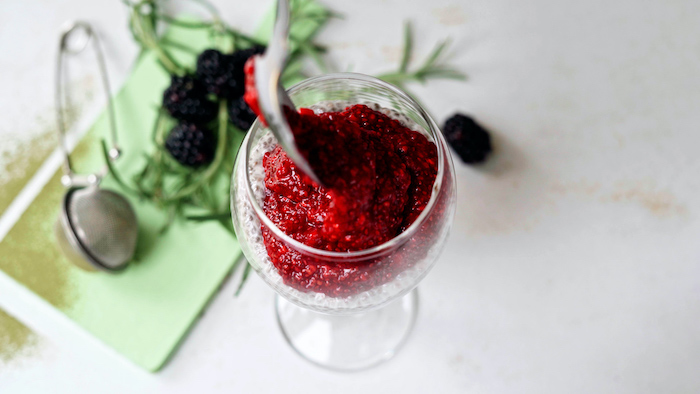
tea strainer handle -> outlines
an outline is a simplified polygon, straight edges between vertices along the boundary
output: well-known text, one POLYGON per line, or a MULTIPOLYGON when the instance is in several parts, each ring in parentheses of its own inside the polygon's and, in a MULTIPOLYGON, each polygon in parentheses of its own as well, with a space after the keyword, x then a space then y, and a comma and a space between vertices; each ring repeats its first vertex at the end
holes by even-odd
POLYGON ((116 160, 121 154, 118 143, 116 121, 113 101, 111 96, 105 60, 98 38, 90 24, 84 21, 75 21, 67 23, 60 37, 55 80, 56 84, 55 94, 59 140, 59 146, 64 156, 63 169, 64 174, 60 180, 65 187, 82 187, 99 184, 102 178, 107 172, 107 165, 98 173, 86 175, 80 175, 75 173, 72 168, 69 150, 66 135, 65 102, 66 98, 65 93, 64 56, 69 55, 75 55, 81 53, 87 48, 90 41, 92 41, 107 102, 107 109, 110 131, 110 136, 112 144, 108 152, 110 160, 116 160))

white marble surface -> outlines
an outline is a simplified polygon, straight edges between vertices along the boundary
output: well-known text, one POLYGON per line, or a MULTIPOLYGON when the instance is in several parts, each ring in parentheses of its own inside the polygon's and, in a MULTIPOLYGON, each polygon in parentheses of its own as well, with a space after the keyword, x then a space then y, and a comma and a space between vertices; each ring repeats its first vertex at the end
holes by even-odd
MULTIPOLYGON (((19 316, 41 336, 39 346, 29 355, 0 367, 0 393, 230 393, 304 392, 513 393, 687 393, 700 391, 700 132, 700 3, 694 0, 531 1, 505 0, 360 0, 351 2, 325 1, 346 17, 333 23, 323 35, 337 69, 373 73, 389 70, 398 62, 402 20, 409 18, 415 22, 417 56, 425 55, 436 40, 453 36, 453 62, 471 76, 466 83, 438 82, 414 89, 441 122, 457 109, 473 114, 495 134, 497 152, 490 164, 480 171, 462 165, 458 171, 459 201, 455 225, 441 260, 421 286, 422 311, 411 340, 395 359, 373 370, 352 374, 331 373, 304 362, 286 345, 274 322, 272 292, 255 276, 239 298, 233 298, 234 282, 227 283, 168 366, 158 374, 147 373, 67 324, 48 324, 49 318, 36 314, 31 300, 7 286, 0 288, 0 306, 19 316)), ((57 30, 65 19, 80 17, 94 22, 104 39, 113 80, 124 80, 136 51, 127 33, 125 9, 119 1, 64 0, 6 0, 0 3, 0 105, 3 115, 0 138, 31 135, 53 107, 53 65, 57 30)), ((228 22, 251 31, 269 2, 217 1, 228 22)))

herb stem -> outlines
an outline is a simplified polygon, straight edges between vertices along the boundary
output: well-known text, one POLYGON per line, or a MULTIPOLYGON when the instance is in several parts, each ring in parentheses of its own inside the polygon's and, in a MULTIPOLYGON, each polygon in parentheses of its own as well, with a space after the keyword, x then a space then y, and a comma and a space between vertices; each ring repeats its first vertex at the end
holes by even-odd
POLYGON ((413 48, 412 29, 410 23, 406 23, 404 30, 404 46, 400 64, 397 71, 382 74, 378 75, 378 78, 395 85, 405 90, 404 84, 410 82, 416 82, 425 83, 429 79, 447 79, 462 80, 466 79, 466 75, 460 71, 442 64, 439 61, 441 56, 445 51, 449 44, 449 40, 439 42, 421 66, 416 71, 409 71, 413 48))
POLYGON ((169 46, 175 49, 178 49, 191 54, 195 55, 199 54, 195 50, 186 45, 179 42, 164 38, 159 41, 164 45, 169 46))
POLYGON ((169 73, 180 75, 184 73, 183 67, 178 64, 171 55, 160 46, 155 31, 155 27, 153 18, 155 14, 155 3, 148 0, 143 0, 133 6, 131 18, 132 31, 136 38, 142 45, 155 52, 158 59, 163 65, 169 73), (142 12, 141 8, 145 8, 147 10, 142 12))
POLYGON ((243 287, 247 280, 250 273, 252 267, 251 264, 246 261, 245 264, 246 265, 243 272, 242 276, 235 294, 236 297, 239 296, 243 288, 243 287))
POLYGON ((132 194, 139 195, 139 192, 127 185, 118 173, 111 160, 109 154, 109 152, 106 141, 103 138, 101 141, 102 151, 108 171, 112 175, 115 180, 123 189, 132 194))

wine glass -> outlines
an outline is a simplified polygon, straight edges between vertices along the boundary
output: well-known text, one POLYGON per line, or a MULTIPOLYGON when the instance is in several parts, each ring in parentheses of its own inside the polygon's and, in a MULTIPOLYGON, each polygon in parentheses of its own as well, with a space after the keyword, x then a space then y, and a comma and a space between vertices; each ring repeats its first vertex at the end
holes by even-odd
POLYGON ((257 120, 248 132, 236 159, 231 184, 231 203, 233 223, 241 247, 248 261, 267 284, 276 291, 276 310, 278 323, 287 341, 301 356, 318 365, 335 370, 356 370, 371 367, 393 356, 405 341, 414 325, 418 306, 416 287, 434 264, 445 243, 453 218, 455 201, 454 170, 449 150, 436 124, 416 101, 394 86, 369 76, 351 73, 338 73, 308 79, 289 89, 289 95, 297 108, 310 107, 317 111, 338 110, 354 104, 364 104, 383 112, 425 136, 437 146, 437 174, 427 206, 410 226, 391 240, 368 249, 348 252, 333 252, 310 247, 288 236, 271 221, 262 208, 265 190, 262 160, 264 154, 275 148, 276 142, 272 133, 257 120), (304 288, 290 278, 317 270, 330 273, 349 272, 354 280, 334 282, 328 287, 304 288), (280 263, 278 257, 286 252, 292 255, 297 271, 280 263))

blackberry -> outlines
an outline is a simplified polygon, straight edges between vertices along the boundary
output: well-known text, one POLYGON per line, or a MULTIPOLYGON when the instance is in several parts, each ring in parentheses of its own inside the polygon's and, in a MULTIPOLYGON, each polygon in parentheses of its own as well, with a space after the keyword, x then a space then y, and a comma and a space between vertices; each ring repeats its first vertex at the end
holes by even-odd
POLYGON ((192 123, 180 123, 173 128, 170 133, 165 142, 165 147, 175 160, 184 166, 196 168, 210 163, 213 159, 216 148, 216 138, 209 130, 192 123))
POLYGON ((245 63, 250 56, 263 53, 266 47, 257 45, 250 48, 239 50, 230 55, 224 54, 217 50, 213 49, 208 49, 204 51, 198 56, 196 72, 197 77, 201 79, 207 91, 215 95, 220 98, 231 99, 235 99, 243 95, 245 89, 244 80, 244 72, 243 70, 245 63))
POLYGON ((236 77, 238 65, 236 64, 234 56, 223 54, 219 51, 214 49, 207 49, 198 56, 197 63, 196 74, 201 80, 207 91, 215 95, 220 98, 232 98, 237 97, 243 94, 244 86, 236 77))
POLYGON ((257 116, 250 108, 242 96, 239 99, 231 100, 228 104, 228 111, 230 122, 235 126, 244 132, 248 130, 257 117, 257 116))
POLYGON ((252 56, 265 53, 266 47, 262 45, 255 45, 251 47, 234 52, 232 56, 233 56, 238 64, 244 65, 248 59, 252 56))
POLYGON ((465 164, 474 164, 483 162, 492 150, 490 134, 471 118, 458 113, 454 115, 446 121, 442 130, 447 141, 465 164))
MULTIPOLYGON (((236 51, 232 55, 235 66, 235 72, 233 77, 236 81, 237 85, 241 87, 240 96, 244 95, 245 89, 245 65, 248 59, 254 55, 263 54, 266 48, 265 46, 260 45, 256 45, 249 48, 236 51)), ((237 98, 236 96, 231 98, 237 98)))
POLYGON ((174 118, 182 121, 200 124, 207 122, 213 119, 217 114, 218 109, 215 103, 207 99, 207 92, 197 79, 190 75, 186 75, 182 77, 176 76, 172 77, 170 86, 164 91, 163 98, 163 106, 174 118))

